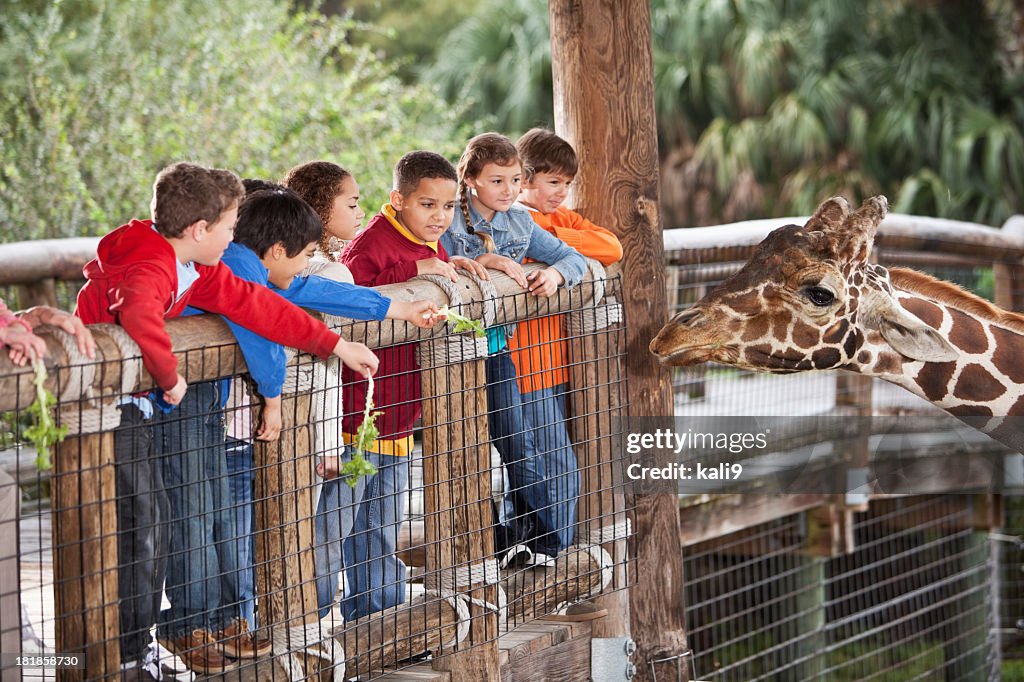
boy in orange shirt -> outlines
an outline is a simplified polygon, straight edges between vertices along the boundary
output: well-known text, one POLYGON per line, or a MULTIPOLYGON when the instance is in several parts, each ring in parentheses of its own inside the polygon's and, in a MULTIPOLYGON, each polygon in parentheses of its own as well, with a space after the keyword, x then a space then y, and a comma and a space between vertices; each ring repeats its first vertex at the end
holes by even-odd
MULTIPOLYGON (((520 323, 509 341, 517 371, 527 429, 533 431, 537 456, 541 459, 547 474, 544 478, 554 489, 549 498, 559 500, 555 509, 534 518, 535 528, 529 543, 534 553, 534 563, 542 565, 572 544, 579 484, 576 461, 565 423, 568 378, 565 343, 561 316, 552 315, 520 323)), ((578 169, 578 160, 572 145, 549 130, 534 127, 515 143, 523 165, 524 177, 519 203, 528 210, 538 225, 587 257, 595 259, 607 266, 622 259, 622 247, 617 237, 610 231, 593 223, 562 205, 578 169)))

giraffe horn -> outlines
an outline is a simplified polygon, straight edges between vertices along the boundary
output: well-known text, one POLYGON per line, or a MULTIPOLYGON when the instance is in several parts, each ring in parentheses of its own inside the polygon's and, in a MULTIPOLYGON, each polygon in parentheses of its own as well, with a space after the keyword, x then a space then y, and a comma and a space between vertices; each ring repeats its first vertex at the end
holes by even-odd
POLYGON ((825 231, 838 230, 843 225, 849 214, 849 205, 844 197, 834 196, 822 202, 805 225, 805 229, 809 231, 825 231))
POLYGON ((888 201, 884 195, 876 195, 865 200, 859 208, 848 216, 844 224, 847 243, 844 251, 850 256, 857 259, 866 259, 870 253, 878 227, 888 212, 888 201))

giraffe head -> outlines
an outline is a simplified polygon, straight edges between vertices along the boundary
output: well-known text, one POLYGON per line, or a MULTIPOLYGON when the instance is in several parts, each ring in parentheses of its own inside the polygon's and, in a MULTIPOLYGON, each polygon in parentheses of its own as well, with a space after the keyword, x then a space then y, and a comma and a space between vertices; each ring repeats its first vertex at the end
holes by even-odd
POLYGON ((673 317, 650 344, 650 349, 664 364, 681 366, 713 361, 748 369, 781 373, 818 369, 854 368, 865 340, 891 348, 902 356, 923 360, 953 360, 958 353, 938 332, 900 306, 893 294, 886 269, 868 262, 876 231, 888 210, 885 196, 874 196, 853 213, 844 199, 836 196, 822 203, 804 227, 790 224, 770 232, 744 267, 691 307, 673 317))

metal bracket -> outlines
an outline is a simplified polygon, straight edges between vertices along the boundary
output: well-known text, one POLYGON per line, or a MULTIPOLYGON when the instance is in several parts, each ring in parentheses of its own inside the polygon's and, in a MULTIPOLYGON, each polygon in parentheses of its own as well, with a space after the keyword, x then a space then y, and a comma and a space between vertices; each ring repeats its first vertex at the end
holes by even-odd
POLYGON ((636 669, 630 658, 636 651, 636 645, 630 637, 614 637, 610 638, 591 638, 591 682, 619 682, 632 680, 636 673, 636 669))
POLYGON ((651 679, 657 682, 658 678, 657 674, 656 665, 664 663, 675 663, 676 673, 674 679, 678 680, 681 676, 681 661, 687 657, 691 657, 691 671, 696 678, 696 672, 692 670, 692 660, 694 653, 691 648, 678 654, 662 658, 652 659, 648 659, 648 664, 651 675, 651 679))

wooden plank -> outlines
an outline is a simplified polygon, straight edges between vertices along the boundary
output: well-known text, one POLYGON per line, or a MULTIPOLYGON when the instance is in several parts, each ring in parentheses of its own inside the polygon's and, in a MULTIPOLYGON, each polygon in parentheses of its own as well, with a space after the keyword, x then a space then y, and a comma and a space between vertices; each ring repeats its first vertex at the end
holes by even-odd
MULTIPOLYGON (((178 371, 191 382, 210 380, 245 371, 246 367, 233 335, 221 317, 213 314, 166 320, 165 325, 178 359, 178 371)), ((587 305, 591 302, 581 298, 579 292, 560 289, 556 295, 545 299, 526 294, 512 279, 492 270, 491 281, 499 297, 496 313, 497 322, 512 322, 536 315, 561 312, 587 305)), ((374 348, 449 334, 446 325, 438 325, 434 330, 423 330, 403 321, 352 321, 332 316, 332 323, 345 326, 346 338, 363 341, 374 348)), ((10 411, 31 403, 34 398, 34 388, 29 380, 33 369, 14 365, 6 354, 0 354, 0 411, 10 411)), ((448 299, 439 286, 430 281, 415 280, 376 288, 383 296, 402 301, 428 299, 440 305, 448 303, 448 299)), ((67 365, 66 353, 48 328, 42 327, 37 331, 48 345, 47 366, 50 371, 46 386, 54 392, 58 384, 55 368, 67 365)), ((459 285, 465 314, 480 318, 485 295, 472 279, 460 278, 459 285)), ((104 374, 115 374, 119 380, 121 367, 116 347, 111 344, 99 346, 96 361, 104 365, 104 374)), ((151 390, 155 383, 144 369, 137 385, 129 390, 133 392, 151 390)), ((542 264, 528 264, 523 267, 527 273, 547 267, 542 264)), ((102 325, 90 325, 94 332, 102 335, 102 325)), ((592 292, 592 288, 584 287, 579 291, 592 292)), ((592 277, 588 272, 585 281, 592 277)))
MULTIPOLYGON (((659 165, 654 101, 650 8, 647 0, 549 0, 556 130, 573 144, 583 162, 575 179, 572 199, 577 209, 593 221, 615 231, 623 243, 624 306, 628 325, 626 354, 632 416, 672 416, 670 372, 663 370, 646 348, 657 329, 667 318, 663 238, 658 203, 659 165)), ((635 515, 636 581, 630 592, 631 633, 638 644, 639 680, 652 679, 645 661, 682 653, 686 648, 683 589, 673 589, 666 600, 665 585, 683 586, 684 580, 677 500, 674 495, 638 496, 635 515)), ((676 677, 672 667, 654 671, 662 682, 676 677)))
POLYGON ((504 682, 535 682, 539 680, 557 680, 561 682, 587 682, 590 678, 590 639, 582 637, 567 641, 520 658, 510 658, 509 664, 502 668, 500 679, 504 682))
MULTIPOLYGON (((451 365, 447 363, 446 343, 455 351, 464 340, 456 337, 421 347, 421 374, 423 402, 423 477, 426 548, 426 578, 453 574, 456 568, 477 565, 493 558, 494 550, 490 482, 490 441, 487 424, 486 375, 483 357, 451 365), (454 422, 462 428, 450 428, 454 422), (432 359, 438 366, 429 366, 432 359)), ((500 664, 497 646, 498 618, 495 612, 471 602, 469 607, 471 622, 466 641, 452 649, 442 646, 437 653, 453 655, 436 657, 431 664, 435 670, 450 670, 453 680, 492 679, 499 675, 500 664)), ((474 587, 454 587, 455 591, 490 604, 499 604, 498 587, 480 582, 474 587)))
POLYGON ((681 531, 680 535, 682 544, 687 547, 706 542, 778 519, 821 506, 827 501, 827 495, 815 493, 802 493, 789 495, 733 494, 702 498, 702 502, 686 505, 679 510, 681 531))

